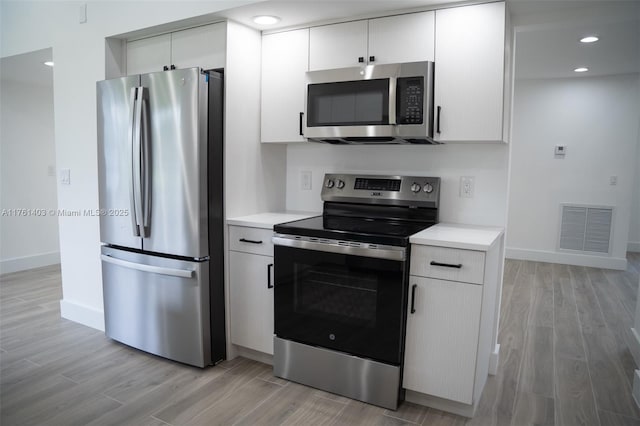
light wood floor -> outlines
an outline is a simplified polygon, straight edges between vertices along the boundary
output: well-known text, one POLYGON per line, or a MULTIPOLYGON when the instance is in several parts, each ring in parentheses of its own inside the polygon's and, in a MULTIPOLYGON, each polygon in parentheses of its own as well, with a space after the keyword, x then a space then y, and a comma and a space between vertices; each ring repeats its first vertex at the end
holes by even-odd
POLYGON ((393 412, 272 377, 270 366, 240 358, 203 370, 189 367, 148 355, 106 339, 103 333, 60 318, 59 305, 61 294, 59 268, 52 267, 2 276, 0 288, 0 422, 3 426, 29 424, 40 425, 186 425, 213 424, 274 425, 348 424, 503 425, 547 424, 578 425, 640 425, 640 413, 630 394, 634 364, 625 342, 634 317, 640 265, 640 254, 631 253, 628 271, 615 271, 522 261, 506 261, 500 330, 501 355, 498 375, 489 377, 475 418, 468 419, 406 403, 393 412))

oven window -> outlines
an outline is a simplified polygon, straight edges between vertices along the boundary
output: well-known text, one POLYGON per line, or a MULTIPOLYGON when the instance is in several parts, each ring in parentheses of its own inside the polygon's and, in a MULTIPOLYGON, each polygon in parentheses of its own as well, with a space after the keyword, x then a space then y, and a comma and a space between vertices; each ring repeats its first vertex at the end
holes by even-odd
POLYGON ((389 79, 375 79, 371 80, 364 80, 344 82, 313 84, 308 85, 307 127, 329 126, 345 126, 382 125, 389 124, 389 79))
POLYGON ((333 321, 356 326, 371 328, 375 327, 378 292, 378 283, 375 274, 368 271, 355 271, 347 267, 324 263, 313 265, 308 265, 296 263, 294 276, 295 282, 294 308, 296 312, 329 321, 333 321))
POLYGON ((402 343, 404 336, 408 287, 406 262, 281 246, 275 245, 274 250, 274 308, 275 334, 279 337, 310 345, 332 349, 358 356, 399 365, 402 358, 402 343))

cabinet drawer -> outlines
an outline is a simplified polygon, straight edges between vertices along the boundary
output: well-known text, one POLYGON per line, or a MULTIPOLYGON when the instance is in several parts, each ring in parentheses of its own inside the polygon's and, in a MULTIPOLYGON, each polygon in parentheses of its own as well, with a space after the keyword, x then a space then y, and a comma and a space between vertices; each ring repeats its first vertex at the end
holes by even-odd
POLYGON ((410 274, 419 276, 479 284, 483 284, 484 280, 484 273, 485 253, 480 251, 455 249, 414 244, 411 249, 410 270, 410 274))
POLYGON ((230 242, 229 244, 230 250, 269 256, 273 256, 273 244, 271 240, 274 231, 270 229, 255 228, 238 226, 229 226, 229 236, 230 242))

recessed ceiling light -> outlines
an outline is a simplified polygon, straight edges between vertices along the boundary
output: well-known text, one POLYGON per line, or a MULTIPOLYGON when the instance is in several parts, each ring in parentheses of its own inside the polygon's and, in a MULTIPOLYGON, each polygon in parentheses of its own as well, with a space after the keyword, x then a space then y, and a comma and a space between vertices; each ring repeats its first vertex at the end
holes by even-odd
POLYGON ((597 36, 587 36, 580 39, 580 42, 585 43, 591 43, 595 42, 599 40, 599 37, 597 36))
POLYGON ((44 65, 51 67, 55 66, 54 65, 54 62, 52 61, 48 61, 44 62, 44 65))
POLYGON ((585 67, 580 67, 575 69, 574 68, 574 72, 580 73, 589 71, 589 69, 585 67))
POLYGON ((253 21, 257 24, 264 25, 272 25, 280 21, 280 18, 276 16, 264 15, 260 15, 262 16, 257 16, 253 17, 253 21))

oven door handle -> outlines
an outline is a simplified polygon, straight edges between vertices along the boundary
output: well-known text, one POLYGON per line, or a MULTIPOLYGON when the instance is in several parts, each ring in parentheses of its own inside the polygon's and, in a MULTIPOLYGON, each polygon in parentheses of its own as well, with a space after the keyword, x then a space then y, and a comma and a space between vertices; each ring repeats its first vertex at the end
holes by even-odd
POLYGON ((341 245, 337 242, 320 242, 294 239, 275 235, 271 238, 274 245, 324 252, 373 258, 386 259, 396 261, 406 261, 406 247, 385 246, 381 248, 362 247, 341 245))

